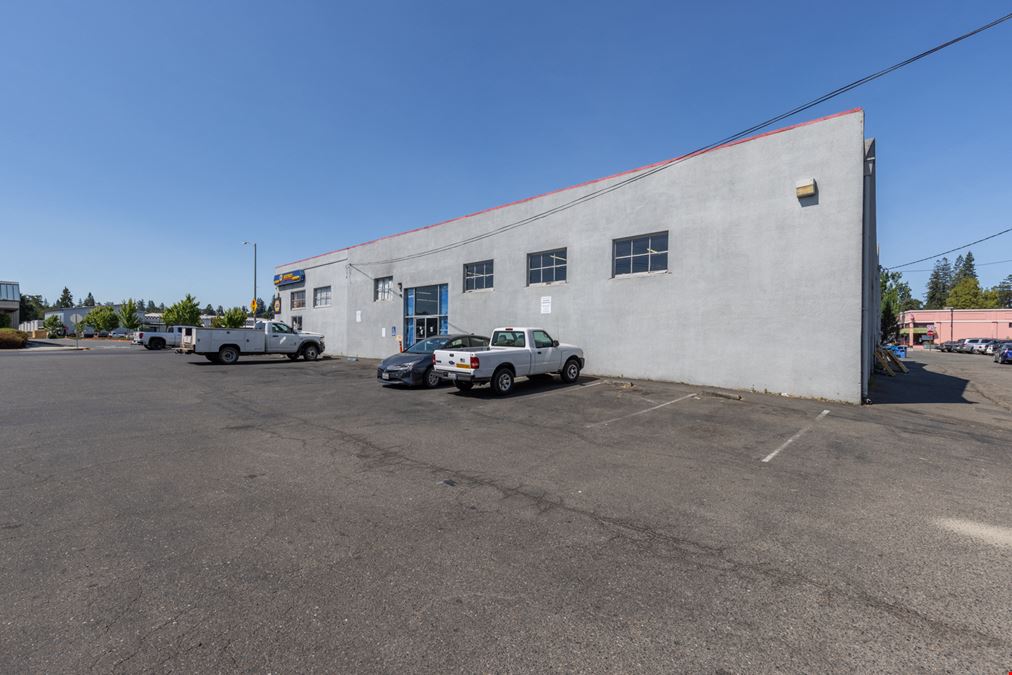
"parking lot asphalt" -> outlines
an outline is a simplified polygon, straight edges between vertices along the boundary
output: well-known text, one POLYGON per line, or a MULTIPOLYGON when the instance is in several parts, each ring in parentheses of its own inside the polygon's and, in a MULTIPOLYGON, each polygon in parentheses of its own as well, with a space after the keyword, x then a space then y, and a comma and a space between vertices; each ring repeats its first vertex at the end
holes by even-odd
POLYGON ((193 357, 135 349, 0 355, 0 561, 0 671, 425 671, 817 671, 838 670, 1005 672, 1012 667, 1012 368, 970 355, 913 353, 908 375, 875 379, 870 407, 830 403, 667 383, 584 378, 578 386, 520 382, 515 395, 499 400, 483 388, 464 395, 453 389, 410 390, 378 385, 373 361, 246 359, 228 368, 193 357))

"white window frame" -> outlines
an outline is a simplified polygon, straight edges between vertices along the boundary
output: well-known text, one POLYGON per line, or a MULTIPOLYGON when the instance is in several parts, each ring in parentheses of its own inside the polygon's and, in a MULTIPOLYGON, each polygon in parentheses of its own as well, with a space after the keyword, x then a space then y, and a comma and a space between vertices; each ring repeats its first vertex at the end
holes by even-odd
POLYGON ((378 277, 374 279, 374 302, 385 301, 393 300, 393 276, 387 276, 385 277, 378 277))
POLYGON ((313 308, 331 307, 332 301, 332 286, 328 285, 327 286, 317 287, 313 289, 313 308), (324 295, 325 290, 326 302, 320 301, 320 296, 324 295))
POLYGON ((298 290, 291 291, 290 296, 290 301, 289 305, 291 310, 304 309, 306 306, 305 290, 304 289, 298 290), (301 304, 296 306, 296 297, 300 295, 301 297, 301 304))

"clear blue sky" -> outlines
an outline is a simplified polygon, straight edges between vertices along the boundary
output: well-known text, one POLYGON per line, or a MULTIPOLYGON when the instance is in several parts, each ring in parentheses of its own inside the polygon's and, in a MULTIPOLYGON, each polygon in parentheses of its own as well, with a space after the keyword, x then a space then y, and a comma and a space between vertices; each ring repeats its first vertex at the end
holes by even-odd
MULTIPOLYGON (((269 298, 274 265, 682 154, 1008 12, 1004 3, 909 2, 773 3, 555 2, 241 2, 4 2, 0 11, 0 275, 52 300, 66 284, 78 298, 92 291, 100 302, 138 296, 168 303, 192 291, 204 305, 249 302, 252 258, 242 239, 259 242, 261 295, 269 298)), ((865 108, 868 134, 878 139, 880 245, 883 264, 900 264, 1012 226, 1012 22, 787 121, 794 122, 858 106, 865 108)), ((973 249, 978 263, 1012 259, 1012 233, 973 249)), ((1012 263, 979 267, 982 282, 990 286, 1012 271, 1012 263)), ((922 294, 926 273, 909 274, 915 293, 922 294)))

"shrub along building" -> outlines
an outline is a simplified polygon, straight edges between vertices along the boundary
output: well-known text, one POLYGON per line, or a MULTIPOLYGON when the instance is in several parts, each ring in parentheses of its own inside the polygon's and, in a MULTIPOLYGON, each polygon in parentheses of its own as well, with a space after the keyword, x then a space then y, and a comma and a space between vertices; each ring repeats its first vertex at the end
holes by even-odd
POLYGON ((874 141, 864 139, 864 112, 853 110, 723 146, 276 267, 276 312, 294 326, 325 333, 330 352, 379 358, 424 337, 452 332, 487 334, 497 325, 541 325, 555 338, 584 347, 588 371, 598 375, 652 379, 859 402, 866 393, 879 320, 875 208, 874 141), (808 338, 818 326, 818 340, 808 338))

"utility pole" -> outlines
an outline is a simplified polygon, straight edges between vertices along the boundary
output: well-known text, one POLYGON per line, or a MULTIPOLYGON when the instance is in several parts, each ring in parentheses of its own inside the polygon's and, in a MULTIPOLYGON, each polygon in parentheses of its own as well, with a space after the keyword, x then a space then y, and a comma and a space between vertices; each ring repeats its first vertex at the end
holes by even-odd
POLYGON ((253 318, 255 319, 259 308, 257 302, 257 242, 244 241, 243 244, 246 245, 252 244, 253 250, 253 293, 251 307, 253 314, 253 318))
POLYGON ((950 341, 953 342, 955 341, 954 334, 954 307, 950 306, 943 309, 948 309, 950 312, 950 341))

